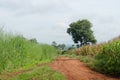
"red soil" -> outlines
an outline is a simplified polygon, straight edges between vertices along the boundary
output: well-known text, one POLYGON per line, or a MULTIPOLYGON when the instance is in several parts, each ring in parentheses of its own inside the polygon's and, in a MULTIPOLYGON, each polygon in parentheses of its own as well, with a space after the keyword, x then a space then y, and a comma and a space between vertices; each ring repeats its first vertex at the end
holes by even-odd
POLYGON ((59 58, 58 57, 55 61, 48 66, 52 67, 55 71, 56 70, 61 72, 66 76, 67 80, 120 80, 120 78, 114 78, 106 76, 97 72, 93 71, 87 66, 82 62, 78 61, 80 60, 74 59, 73 59, 65 57, 60 57, 59 58))
MULTIPOLYGON (((87 66, 82 62, 80 62, 80 61, 76 59, 72 59, 67 57, 61 57, 57 58, 53 63, 50 63, 49 66, 53 68, 54 70, 62 72, 65 76, 67 80, 120 80, 120 78, 114 78, 106 76, 97 72, 93 71, 87 66)), ((22 70, 15 72, 5 74, 1 75, 0 76, 1 77, 6 77, 6 79, 20 74, 28 72, 33 70, 34 69, 30 69, 28 70, 22 70)), ((37 67, 41 67, 42 65, 49 65, 47 63, 43 64, 38 64, 37 67)))

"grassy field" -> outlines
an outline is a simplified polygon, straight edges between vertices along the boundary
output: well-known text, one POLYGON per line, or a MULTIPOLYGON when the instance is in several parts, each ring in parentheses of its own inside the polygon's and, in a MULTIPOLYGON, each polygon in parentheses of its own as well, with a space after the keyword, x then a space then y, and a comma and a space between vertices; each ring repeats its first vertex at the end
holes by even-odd
POLYGON ((49 62, 54 59, 57 54, 56 49, 53 47, 49 45, 45 44, 41 44, 34 42, 31 41, 24 38, 23 36, 19 35, 14 35, 9 33, 5 33, 1 28, 0 33, 0 60, 1 58, 0 63, 0 73, 11 71, 16 70, 14 69, 25 68, 29 68, 29 67, 34 65, 37 64, 42 63, 49 62))

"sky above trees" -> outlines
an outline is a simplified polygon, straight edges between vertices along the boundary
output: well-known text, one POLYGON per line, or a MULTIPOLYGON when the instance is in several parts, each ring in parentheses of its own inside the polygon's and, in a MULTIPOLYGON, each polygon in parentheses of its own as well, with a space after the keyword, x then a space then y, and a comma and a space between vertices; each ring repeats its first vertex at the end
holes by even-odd
POLYGON ((120 9, 119 11, 120 5, 119 6, 120 0, 0 0, 0 26, 4 26, 4 30, 19 34, 21 34, 25 37, 29 39, 31 38, 35 38, 39 41, 38 42, 46 43, 50 43, 53 41, 55 41, 59 43, 64 43, 69 44, 73 43, 71 36, 69 36, 66 32, 67 28, 68 28, 70 23, 76 21, 80 19, 88 19, 93 25, 92 29, 98 42, 101 42, 106 41, 119 35, 120 35, 120 9))

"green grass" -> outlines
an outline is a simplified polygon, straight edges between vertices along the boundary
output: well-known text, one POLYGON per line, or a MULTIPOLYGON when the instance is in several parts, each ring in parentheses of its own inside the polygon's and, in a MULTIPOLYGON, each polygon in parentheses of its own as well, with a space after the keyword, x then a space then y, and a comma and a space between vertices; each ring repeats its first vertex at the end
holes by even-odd
POLYGON ((12 76, 10 77, 5 77, 5 76, 0 79, 3 80, 66 80, 63 74, 61 74, 61 73, 54 70, 47 66, 42 66, 40 67, 34 67, 33 70, 21 73, 22 74, 12 76))
POLYGON ((83 62, 85 63, 92 68, 94 67, 93 62, 94 64, 95 60, 94 56, 86 55, 88 56, 79 56, 79 58, 78 59, 83 62))
POLYGON ((56 49, 53 47, 49 45, 45 44, 41 44, 33 42, 24 38, 23 36, 19 35, 14 35, 10 33, 5 33, 1 28, 0 31, 0 73, 8 71, 12 71, 16 69, 23 68, 28 68, 36 64, 42 63, 49 62, 54 59, 57 54, 56 49))

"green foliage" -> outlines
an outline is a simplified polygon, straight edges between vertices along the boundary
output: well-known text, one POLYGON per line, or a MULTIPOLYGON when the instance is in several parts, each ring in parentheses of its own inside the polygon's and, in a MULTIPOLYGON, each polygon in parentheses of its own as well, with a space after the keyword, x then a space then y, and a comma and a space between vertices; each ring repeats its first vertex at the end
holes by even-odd
POLYGON ((0 30, 0 73, 4 71, 8 71, 22 67, 25 67, 26 68, 33 65, 38 63, 51 61, 56 55, 56 51, 55 48, 46 44, 40 44, 33 42, 30 41, 25 39, 25 38, 19 35, 13 35, 9 33, 6 33, 2 30, 0 30))
POLYGON ((36 68, 32 71, 21 74, 10 79, 8 80, 65 80, 65 78, 61 73, 57 72, 46 66, 42 66, 44 67, 36 68))
POLYGON ((82 56, 79 56, 79 60, 85 63, 89 66, 91 67, 89 68, 94 68, 94 64, 92 64, 96 61, 95 60, 94 56, 88 55, 84 56, 80 55, 82 56))
POLYGON ((96 62, 94 63, 95 67, 95 69, 103 73, 104 73, 115 76, 120 76, 120 40, 119 40, 112 42, 105 45, 102 52, 97 55, 95 59, 96 59, 96 62))
POLYGON ((86 45, 92 43, 96 43, 96 40, 93 34, 93 31, 91 29, 92 25, 88 20, 84 19, 83 20, 79 20, 76 22, 74 22, 69 25, 71 27, 67 29, 67 33, 71 35, 73 39, 74 42, 79 44, 80 42, 80 46, 86 45))

